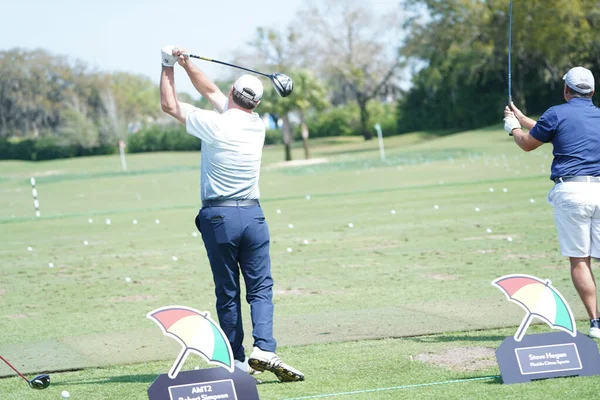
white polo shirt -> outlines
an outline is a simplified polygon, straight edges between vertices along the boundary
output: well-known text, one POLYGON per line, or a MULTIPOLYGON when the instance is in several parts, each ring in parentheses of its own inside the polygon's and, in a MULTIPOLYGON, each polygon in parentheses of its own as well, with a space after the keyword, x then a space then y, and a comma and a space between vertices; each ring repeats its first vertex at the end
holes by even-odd
POLYGON ((202 140, 201 151, 201 168, 200 191, 201 200, 234 199, 258 199, 260 195, 258 186, 261 161, 265 137, 265 125, 257 113, 249 113, 236 109, 230 109, 221 114, 212 111, 196 108, 186 115, 186 128, 188 133, 202 140))

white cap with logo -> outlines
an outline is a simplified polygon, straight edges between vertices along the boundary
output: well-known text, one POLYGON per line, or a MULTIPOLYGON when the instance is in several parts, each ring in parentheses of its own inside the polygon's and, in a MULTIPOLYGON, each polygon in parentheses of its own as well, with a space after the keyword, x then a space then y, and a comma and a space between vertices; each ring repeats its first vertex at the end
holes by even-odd
POLYGON ((583 67, 575 67, 566 72, 568 73, 564 75, 563 79, 568 87, 577 92, 583 94, 587 94, 593 92, 595 88, 595 83, 593 75, 591 71, 583 67))
POLYGON ((251 75, 245 74, 238 78, 233 85, 233 88, 245 97, 256 102, 261 101, 263 94, 263 85, 261 81, 256 77, 251 75))

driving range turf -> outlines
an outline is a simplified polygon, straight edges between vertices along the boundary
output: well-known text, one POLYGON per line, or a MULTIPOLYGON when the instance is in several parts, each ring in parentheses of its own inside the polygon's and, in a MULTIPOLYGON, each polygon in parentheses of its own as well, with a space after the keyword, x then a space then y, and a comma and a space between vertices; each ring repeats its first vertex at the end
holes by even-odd
MULTIPOLYGON (((274 278, 275 332, 282 359, 306 373, 306 382, 279 384, 273 374, 260 374, 259 394, 265 399, 286 399, 333 394, 342 399, 463 398, 578 398, 597 395, 600 378, 564 378, 517 385, 502 385, 493 351, 506 336, 513 336, 525 313, 490 283, 505 274, 524 273, 551 280, 573 308, 581 333, 588 333, 586 314, 570 281, 567 260, 559 254, 551 208, 546 201, 551 153, 549 144, 531 153, 524 153, 497 127, 443 136, 419 132, 385 139, 386 161, 381 161, 377 141, 364 142, 360 137, 312 140, 312 159, 328 162, 282 165, 283 148, 276 146, 265 149, 261 179, 261 199, 272 236, 271 258, 274 278)), ((0 399, 56 399, 66 389, 73 399, 145 399, 147 388, 159 374, 168 372, 181 347, 144 316, 150 311, 166 305, 185 305, 214 314, 214 287, 204 249, 193 222, 199 206, 199 153, 153 153, 127 156, 128 172, 121 172, 118 155, 34 163, 15 161, 0 162, 0 338, 0 353, 27 375, 50 371, 52 383, 45 391, 32 391, 20 377, 0 378, 0 399), (42 218, 35 218, 29 177, 35 176, 42 218)), ((187 359, 184 369, 209 366, 194 354, 187 359)), ((245 307, 246 349, 251 350, 249 313, 245 307)), ((528 333, 551 331, 545 324, 535 324, 528 333)), ((2 363, 0 376, 15 375, 2 363)), ((302 149, 294 148, 294 158, 301 161, 302 149)))

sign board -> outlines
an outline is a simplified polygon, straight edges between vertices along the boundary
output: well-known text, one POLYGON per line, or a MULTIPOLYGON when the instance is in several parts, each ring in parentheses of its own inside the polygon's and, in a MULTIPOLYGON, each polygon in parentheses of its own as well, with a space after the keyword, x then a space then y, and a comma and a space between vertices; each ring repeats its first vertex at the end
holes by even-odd
POLYGON ((562 377, 600 375, 600 355, 596 341, 578 332, 575 337, 563 332, 554 332, 541 334, 525 335, 519 342, 512 337, 506 338, 496 351, 496 355, 503 381, 507 384, 528 382, 534 380, 562 377))
POLYGON ((174 379, 169 378, 167 374, 160 375, 153 383, 148 390, 148 394, 149 400, 259 400, 256 384, 256 380, 249 374, 238 369, 231 373, 224 368, 219 367, 217 368, 202 369, 190 371, 180 371, 174 379))

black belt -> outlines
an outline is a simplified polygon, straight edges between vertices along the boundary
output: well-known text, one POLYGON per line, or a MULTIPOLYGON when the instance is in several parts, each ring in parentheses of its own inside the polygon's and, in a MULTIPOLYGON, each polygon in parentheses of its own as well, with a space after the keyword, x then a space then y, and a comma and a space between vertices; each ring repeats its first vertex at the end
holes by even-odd
POLYGON ((600 183, 600 177, 588 176, 565 176, 554 179, 555 184, 556 183, 573 182, 596 182, 600 183))
POLYGON ((206 200, 202 201, 202 207, 228 207, 249 206, 256 206, 260 205, 259 200, 257 199, 248 199, 244 200, 206 200))

